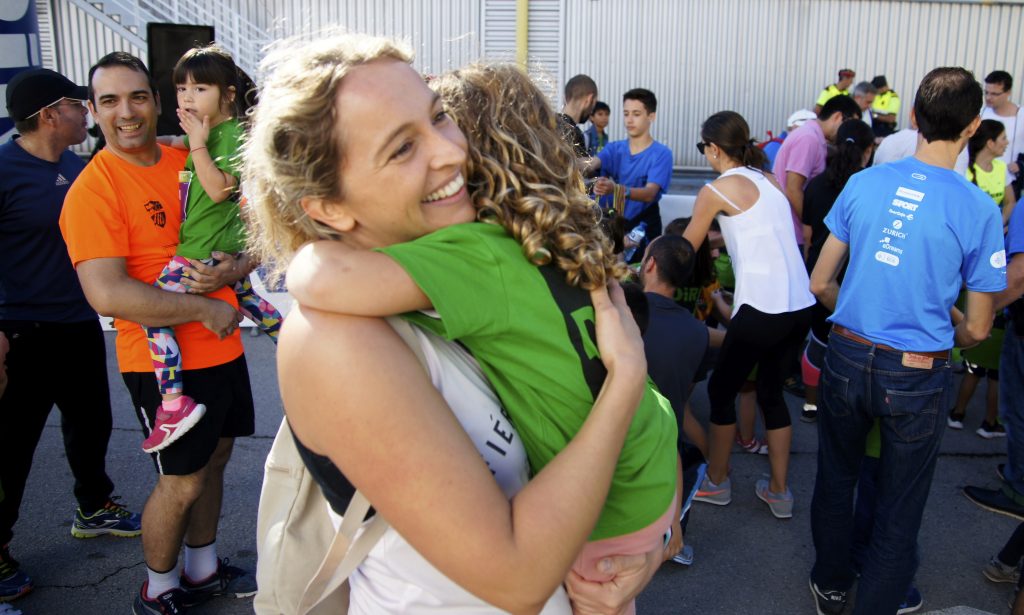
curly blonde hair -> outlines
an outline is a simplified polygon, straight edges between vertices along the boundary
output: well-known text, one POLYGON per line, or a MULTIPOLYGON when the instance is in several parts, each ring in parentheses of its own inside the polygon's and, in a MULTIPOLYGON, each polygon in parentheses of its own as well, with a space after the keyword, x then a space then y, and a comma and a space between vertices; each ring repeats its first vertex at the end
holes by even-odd
POLYGON ((337 118, 335 99, 340 83, 352 68, 381 58, 410 63, 413 55, 406 46, 394 40, 358 34, 331 36, 310 42, 289 41, 279 45, 261 63, 260 70, 264 77, 259 104, 250 112, 250 132, 243 146, 242 188, 246 198, 250 248, 261 260, 272 267, 272 278, 279 279, 295 251, 306 242, 318 239, 337 239, 341 235, 337 231, 309 217, 301 205, 302 198, 341 199, 344 190, 339 173, 344 147, 335 129, 337 118))
POLYGON ((626 267, 615 258, 611 242, 599 227, 600 212, 585 192, 574 154, 560 134, 556 115, 545 96, 521 69, 514 65, 477 63, 448 73, 430 82, 430 86, 441 96, 449 113, 465 134, 469 143, 467 185, 481 221, 500 223, 522 246, 524 255, 534 264, 543 265, 552 262, 565 273, 568 284, 589 290, 601 286, 610 278, 622 278, 626 267))

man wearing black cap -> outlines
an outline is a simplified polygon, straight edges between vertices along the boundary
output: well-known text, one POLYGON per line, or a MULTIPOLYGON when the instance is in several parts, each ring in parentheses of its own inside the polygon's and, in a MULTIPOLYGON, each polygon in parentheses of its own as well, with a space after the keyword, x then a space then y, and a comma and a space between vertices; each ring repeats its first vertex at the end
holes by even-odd
POLYGON ((878 75, 873 78, 871 83, 878 91, 871 108, 873 121, 871 125, 876 136, 883 137, 890 135, 896 131, 897 116, 900 109, 900 100, 896 92, 890 88, 885 75, 878 75))
POLYGON ((34 453, 49 411, 56 404, 62 414, 62 429, 68 461, 75 478, 74 493, 79 505, 70 531, 79 538, 108 534, 137 537, 141 532, 141 518, 110 500, 113 485, 105 470, 105 457, 112 427, 104 337, 95 311, 88 306, 57 225, 65 195, 85 164, 67 148, 86 140, 86 90, 51 70, 36 68, 19 73, 7 84, 6 106, 20 136, 0 146, 0 330, 9 341, 10 350, 6 358, 9 383, 0 406, 0 601, 11 600, 31 590, 32 582, 7 551, 34 453))

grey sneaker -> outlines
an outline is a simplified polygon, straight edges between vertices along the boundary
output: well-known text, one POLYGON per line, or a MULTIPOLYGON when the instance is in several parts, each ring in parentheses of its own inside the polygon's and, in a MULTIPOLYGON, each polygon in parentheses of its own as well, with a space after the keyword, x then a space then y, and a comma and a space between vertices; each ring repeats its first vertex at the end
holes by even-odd
POLYGON ((774 493, 769 490, 769 481, 765 479, 761 479, 756 482, 755 487, 755 492, 758 498, 767 504, 772 514, 779 519, 787 519, 792 517, 794 499, 792 494, 788 487, 784 493, 774 493))
POLYGON ((982 572, 987 579, 995 583, 1012 583, 1016 584, 1019 580, 1020 574, 1019 568, 1015 566, 1004 564, 997 556, 993 556, 985 567, 982 572))
POLYGON ((692 546, 688 544, 685 544, 679 553, 672 557, 672 561, 687 566, 692 565, 694 560, 694 551, 692 546))
POLYGON ((724 482, 719 485, 712 482, 709 476, 705 476, 692 500, 720 506, 724 506, 731 503, 731 480, 727 477, 724 482))
POLYGON ((215 596, 225 596, 235 598, 242 598, 255 595, 257 591, 257 586, 255 578, 251 572, 229 564, 228 558, 223 558, 218 561, 217 571, 205 580, 198 582, 192 582, 186 577, 182 575, 181 588, 185 593, 184 604, 189 607, 197 605, 215 596))

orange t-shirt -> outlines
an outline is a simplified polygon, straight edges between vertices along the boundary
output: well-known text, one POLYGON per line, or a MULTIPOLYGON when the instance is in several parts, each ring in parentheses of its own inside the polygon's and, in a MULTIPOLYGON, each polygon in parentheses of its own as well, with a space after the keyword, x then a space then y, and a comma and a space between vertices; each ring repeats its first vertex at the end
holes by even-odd
MULTIPOLYGON (((181 220, 181 209, 178 194, 178 172, 183 169, 187 152, 161 146, 162 154, 158 163, 149 167, 134 165, 105 150, 99 152, 80 174, 68 192, 60 219, 60 225, 73 265, 95 258, 124 257, 128 275, 147 284, 152 284, 175 253, 181 220)), ((174 326, 184 369, 199 369, 224 364, 240 356, 243 350, 238 332, 222 341, 197 321, 174 326)), ((117 362, 121 372, 152 372, 153 367, 144 330, 139 324, 115 318, 117 362)), ((228 302, 237 309, 237 300, 231 288, 225 287, 207 296, 228 302)))

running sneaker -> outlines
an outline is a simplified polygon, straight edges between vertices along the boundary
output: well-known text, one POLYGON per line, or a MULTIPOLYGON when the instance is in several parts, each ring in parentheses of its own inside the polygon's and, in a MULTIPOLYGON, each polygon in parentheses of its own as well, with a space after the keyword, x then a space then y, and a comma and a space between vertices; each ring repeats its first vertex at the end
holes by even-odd
POLYGON ((792 494, 787 486, 785 493, 776 493, 769 490, 769 481, 765 479, 761 479, 756 482, 755 487, 755 492, 758 498, 767 504, 773 516, 779 519, 787 519, 792 517, 794 499, 792 494))
POLYGON ((816 404, 804 403, 801 412, 800 421, 807 423, 811 423, 816 422, 818 410, 816 404))
POLYGON ((965 414, 955 414, 952 410, 947 418, 947 426, 953 429, 960 430, 964 429, 963 421, 965 417, 965 414))
POLYGON ((174 588, 159 595, 154 599, 147 598, 148 581, 145 581, 135 598, 132 610, 133 615, 181 615, 187 613, 188 608, 185 602, 185 592, 179 588, 174 588))
POLYGON ((983 421, 980 427, 976 431, 977 435, 983 438, 988 439, 1006 437, 1006 431, 1002 424, 997 421, 991 423, 983 421))
POLYGON ((12 605, 7 603, 0 603, 0 615, 23 615, 23 612, 12 605))
POLYGON ((980 507, 989 511, 1008 516, 1024 521, 1024 506, 1008 496, 1002 489, 988 489, 975 486, 965 486, 962 491, 966 497, 980 507))
POLYGON ((1018 583, 1020 576, 1020 569, 1016 566, 1004 564, 997 556, 993 556, 987 565, 982 570, 983 575, 990 581, 996 583, 1018 583))
POLYGON ((816 610, 819 615, 837 615, 841 614, 845 607, 847 600, 847 592, 836 590, 821 590, 813 581, 809 579, 809 585, 815 601, 816 610))
POLYGON ((727 477, 724 482, 719 485, 712 482, 709 476, 705 475, 696 493, 693 498, 696 501, 722 506, 728 505, 731 501, 731 480, 727 477))
POLYGON ((71 530, 72 537, 80 538, 90 538, 108 534, 121 537, 134 537, 141 534, 141 514, 131 512, 116 502, 120 498, 114 497, 106 503, 104 507, 88 515, 84 514, 80 507, 76 509, 71 530))
POLYGON ((920 609, 923 605, 923 598, 919 590, 912 584, 908 589, 904 602, 901 603, 897 611, 897 615, 902 615, 914 612, 920 609))
POLYGON ((190 429, 196 425, 206 412, 206 407, 202 404, 197 404, 191 397, 183 396, 184 401, 181 409, 175 412, 166 411, 162 405, 156 411, 155 423, 150 434, 143 443, 142 448, 147 453, 157 452, 165 448, 186 434, 190 429))
POLYGON ((201 582, 193 582, 183 575, 181 581, 181 585, 186 595, 185 602, 186 606, 193 606, 217 596, 224 596, 236 598, 242 598, 255 595, 257 591, 256 579, 252 573, 241 568, 229 565, 229 558, 218 559, 217 571, 201 582))
POLYGON ((691 545, 688 544, 683 546, 679 553, 672 557, 672 561, 687 566, 692 565, 694 560, 694 551, 691 545))
POLYGON ((744 441, 737 432, 735 440, 736 444, 740 446, 744 450, 749 453, 756 454, 767 455, 768 451, 768 446, 766 442, 760 440, 756 437, 752 437, 749 441, 744 441))
POLYGON ((20 569, 19 563, 10 555, 8 545, 3 545, 0 549, 0 603, 16 599, 32 591, 34 586, 30 577, 20 569))

